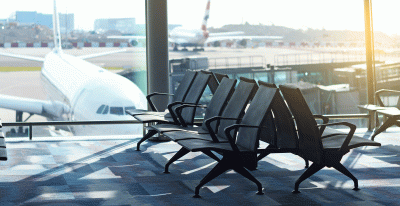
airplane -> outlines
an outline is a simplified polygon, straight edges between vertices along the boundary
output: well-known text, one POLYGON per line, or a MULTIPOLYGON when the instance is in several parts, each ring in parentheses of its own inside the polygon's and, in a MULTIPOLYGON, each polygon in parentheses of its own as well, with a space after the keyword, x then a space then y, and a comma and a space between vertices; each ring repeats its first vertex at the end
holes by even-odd
MULTIPOLYGON (((221 41, 236 41, 240 45, 245 47, 247 43, 247 40, 279 40, 283 38, 282 36, 243 36, 244 32, 240 31, 229 32, 211 33, 207 30, 207 22, 209 18, 210 0, 208 0, 202 24, 200 29, 191 29, 180 26, 175 28, 169 32, 169 42, 174 46, 173 51, 178 51, 178 46, 183 47, 182 51, 188 51, 186 47, 194 47, 193 51, 204 51, 204 45, 209 43, 215 46, 220 46, 221 41)), ((115 39, 128 39, 131 46, 137 46, 139 40, 145 38, 144 36, 130 36, 109 36, 106 38, 115 39)))
MULTIPOLYGON (((22 120, 23 111, 31 115, 25 121, 32 115, 40 115, 45 117, 50 121, 67 121, 104 120, 108 121, 117 120, 134 120, 131 116, 126 114, 124 111, 132 108, 143 109, 147 108, 146 98, 139 88, 132 82, 126 78, 88 62, 84 60, 86 59, 124 51, 122 50, 92 54, 77 57, 63 53, 61 41, 58 14, 56 10, 56 0, 54 0, 53 28, 54 36, 54 49, 43 58, 9 53, 0 53, 0 55, 42 62, 43 64, 41 71, 41 80, 47 94, 47 100, 41 100, 17 97, 8 95, 0 95, 0 108, 16 110, 17 120, 22 120)), ((141 134, 143 130, 142 125, 128 124, 117 124, 113 125, 85 125, 67 126, 67 129, 75 135, 137 134, 141 134)))

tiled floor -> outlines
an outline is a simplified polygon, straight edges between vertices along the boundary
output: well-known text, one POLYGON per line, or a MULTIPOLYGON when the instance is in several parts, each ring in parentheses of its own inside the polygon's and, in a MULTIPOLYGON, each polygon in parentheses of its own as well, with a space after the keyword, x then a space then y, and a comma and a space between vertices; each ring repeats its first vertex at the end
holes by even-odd
POLYGON ((206 184, 200 191, 202 198, 198 199, 192 198, 196 186, 215 164, 213 160, 199 153, 191 153, 170 166, 170 174, 163 174, 163 166, 179 148, 177 144, 170 142, 144 142, 141 152, 135 151, 137 138, 101 139, 93 140, 70 140, 58 141, 54 140, 14 141, 7 139, 9 161, 0 163, 0 205, 150 205, 400 205, 400 132, 390 130, 376 137, 376 141, 383 143, 381 148, 371 147, 355 149, 341 161, 359 180, 361 191, 352 191, 353 185, 351 180, 333 169, 325 168, 300 185, 301 194, 291 194, 295 181, 304 170, 304 161, 295 155, 287 154, 273 154, 263 159, 259 164, 258 170, 250 172, 263 184, 265 195, 256 195, 256 185, 231 171, 206 184))

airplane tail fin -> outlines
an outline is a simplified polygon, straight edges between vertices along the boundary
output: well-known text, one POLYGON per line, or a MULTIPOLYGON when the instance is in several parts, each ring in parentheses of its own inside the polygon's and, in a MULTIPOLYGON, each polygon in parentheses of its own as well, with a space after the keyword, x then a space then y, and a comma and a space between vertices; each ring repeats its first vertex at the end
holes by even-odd
POLYGON ((202 24, 201 28, 203 31, 207 31, 207 21, 209 17, 210 4, 210 0, 208 0, 206 8, 205 13, 202 24))
POLYGON ((62 51, 61 44, 61 37, 60 26, 58 14, 56 4, 56 0, 54 0, 54 5, 53 22, 53 28, 54 46, 54 51, 57 53, 62 51))

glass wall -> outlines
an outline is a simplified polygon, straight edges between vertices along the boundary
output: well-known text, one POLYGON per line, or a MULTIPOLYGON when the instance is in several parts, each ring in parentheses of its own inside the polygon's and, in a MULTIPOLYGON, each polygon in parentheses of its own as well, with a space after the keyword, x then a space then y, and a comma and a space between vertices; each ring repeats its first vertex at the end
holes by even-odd
MULTIPOLYGON (((59 0, 56 6, 59 18, 58 28, 54 33, 53 26, 53 0, 38 1, 24 0, 9 1, 0 8, 0 91, 0 117, 2 122, 29 121, 80 121, 103 120, 108 121, 134 119, 124 111, 134 108, 147 108, 145 97, 147 84, 146 69, 145 1, 137 0, 96 1, 92 0, 84 1, 71 0, 67 1, 59 0), (53 41, 58 35, 61 43, 58 48, 58 41, 53 41)), ((142 125, 93 125, 34 127, 33 136, 78 136, 85 135, 142 134, 142 125)), ((4 127, 3 132, 7 137, 18 136, 26 136, 27 128, 21 127, 4 127)))
MULTIPOLYGON (((249 0, 245 2, 241 1, 212 1, 204 0, 192 2, 181 0, 169 0, 168 5, 168 19, 170 27, 170 59, 182 60, 180 68, 195 70, 204 69, 204 64, 201 68, 194 65, 188 66, 182 63, 197 58, 204 58, 208 60, 208 70, 216 72, 225 73, 234 78, 242 76, 249 77, 277 84, 292 84, 302 89, 305 95, 310 95, 305 99, 313 99, 309 103, 315 113, 326 114, 349 114, 366 113, 356 106, 367 103, 366 62, 364 8, 364 1, 324 1, 310 0, 298 1, 294 0, 270 1, 249 0)), ((389 12, 388 5, 399 4, 395 1, 385 2, 373 1, 373 13, 375 32, 375 60, 379 64, 397 60, 396 49, 398 49, 396 27, 388 23, 388 19, 397 19, 395 11, 389 12)), ((389 88, 387 82, 392 80, 387 77, 397 73, 392 71, 395 66, 387 67, 386 71, 377 69, 377 88, 389 88)), ((365 120, 348 120, 360 126, 366 127, 365 120)))

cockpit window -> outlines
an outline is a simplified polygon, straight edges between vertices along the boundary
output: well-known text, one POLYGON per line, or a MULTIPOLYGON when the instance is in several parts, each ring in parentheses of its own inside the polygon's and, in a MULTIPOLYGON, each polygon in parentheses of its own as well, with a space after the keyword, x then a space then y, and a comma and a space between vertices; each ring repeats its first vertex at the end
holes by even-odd
POLYGON ((126 112, 128 110, 133 110, 137 108, 135 106, 131 106, 129 107, 125 107, 125 113, 127 115, 129 114, 127 113, 126 112))
POLYGON ((129 115, 125 112, 128 110, 133 110, 137 108, 135 106, 123 107, 110 107, 107 105, 101 105, 98 109, 96 113, 99 114, 108 114, 110 111, 110 114, 118 115, 122 115, 126 114, 129 115))
POLYGON ((102 113, 105 106, 106 105, 101 105, 98 109, 96 113, 99 114, 101 114, 102 113))
POLYGON ((108 114, 109 108, 108 104, 106 107, 105 105, 105 107, 102 114, 108 114))
POLYGON ((110 107, 110 114, 120 115, 124 115, 124 112, 123 107, 110 107))

